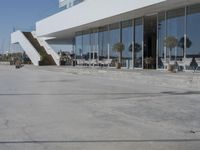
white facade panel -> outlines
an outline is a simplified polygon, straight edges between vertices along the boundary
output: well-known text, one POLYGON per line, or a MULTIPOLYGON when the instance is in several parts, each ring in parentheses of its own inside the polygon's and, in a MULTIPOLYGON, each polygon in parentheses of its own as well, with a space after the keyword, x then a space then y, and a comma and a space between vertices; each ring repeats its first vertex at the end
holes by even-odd
POLYGON ((30 59, 32 63, 36 66, 38 66, 39 65, 40 57, 39 53, 37 51, 32 45, 29 41, 24 35, 21 31, 15 31, 17 32, 13 32, 11 35, 11 42, 12 44, 17 43, 19 43, 30 59))
POLYGON ((167 0, 113 0, 85 0, 85 1, 69 9, 63 11, 59 13, 42 20, 36 23, 36 31, 38 36, 45 36, 50 34, 53 33, 77 27, 94 22, 100 20, 115 16, 128 12, 132 11, 159 3, 166 1, 167 0))

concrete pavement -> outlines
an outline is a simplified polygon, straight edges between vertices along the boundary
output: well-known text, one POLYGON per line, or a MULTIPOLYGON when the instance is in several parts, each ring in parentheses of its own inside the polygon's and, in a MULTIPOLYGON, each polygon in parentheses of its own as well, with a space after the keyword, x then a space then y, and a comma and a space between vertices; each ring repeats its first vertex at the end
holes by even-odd
MULTIPOLYGON (((162 73, 157 76, 153 73, 145 74, 141 72, 136 72, 131 77, 131 72, 125 73, 102 70, 82 70, 51 67, 39 67, 27 66, 18 70, 11 66, 0 66, 0 150, 20 150, 24 149, 31 150, 80 150, 131 150, 135 149, 140 150, 166 150, 170 149, 177 150, 195 150, 200 149, 200 88, 188 86, 183 87, 165 83, 158 83, 162 78, 162 73), (156 83, 148 81, 155 77, 156 83), (144 78, 140 75, 143 74, 144 78)), ((182 73, 179 77, 187 79, 182 73)), ((181 79, 178 84, 181 85, 182 81, 181 79)), ((169 74, 163 74, 168 76, 169 74)))

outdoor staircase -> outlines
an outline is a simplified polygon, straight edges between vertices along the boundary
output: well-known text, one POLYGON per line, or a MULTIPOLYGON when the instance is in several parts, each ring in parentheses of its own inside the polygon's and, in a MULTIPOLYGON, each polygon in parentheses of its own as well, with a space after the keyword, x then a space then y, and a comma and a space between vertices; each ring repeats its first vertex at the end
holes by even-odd
POLYGON ((31 32, 22 32, 27 39, 37 51, 39 54, 41 58, 39 62, 40 67, 41 66, 52 65, 56 65, 56 64, 52 56, 47 53, 44 47, 40 45, 39 41, 35 38, 34 37, 31 32))

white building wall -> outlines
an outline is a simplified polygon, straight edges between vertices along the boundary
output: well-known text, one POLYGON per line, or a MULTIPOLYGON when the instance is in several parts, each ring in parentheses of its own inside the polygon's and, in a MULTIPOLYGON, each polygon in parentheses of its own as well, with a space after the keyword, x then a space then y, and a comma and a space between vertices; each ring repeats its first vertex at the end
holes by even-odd
POLYGON ((69 9, 67 9, 59 13, 42 20, 36 23, 36 31, 38 36, 44 36, 53 33, 73 28, 87 24, 100 20, 101 20, 114 16, 139 9, 148 6, 162 2, 167 1, 165 0, 85 0, 85 1, 69 9))

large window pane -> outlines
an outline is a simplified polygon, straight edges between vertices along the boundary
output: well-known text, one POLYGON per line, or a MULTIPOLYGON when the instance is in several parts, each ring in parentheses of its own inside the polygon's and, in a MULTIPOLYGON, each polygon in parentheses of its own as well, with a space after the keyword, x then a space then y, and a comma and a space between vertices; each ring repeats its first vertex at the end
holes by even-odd
POLYGON ((113 60, 113 64, 112 62, 111 67, 114 67, 115 65, 114 61, 115 62, 116 62, 118 57, 118 53, 113 50, 113 46, 117 43, 120 42, 120 25, 121 24, 118 23, 110 25, 110 53, 109 51, 110 55, 110 59, 111 59, 113 60))
POLYGON ((158 16, 158 68, 163 69, 164 69, 164 65, 163 64, 165 57, 166 53, 165 55, 165 48, 164 43, 166 35, 166 23, 165 16, 165 12, 161 12, 163 13, 159 13, 158 16))
POLYGON ((82 35, 81 34, 77 34, 75 38, 75 51, 76 59, 82 59, 83 50, 82 43, 82 35))
POLYGON ((134 32, 134 67, 137 68, 142 68, 143 55, 142 51, 143 47, 143 23, 142 18, 137 18, 139 19, 135 19, 134 32))
POLYGON ((189 58, 200 58, 200 4, 192 6, 189 6, 187 9, 187 40, 186 40, 187 42, 186 47, 187 45, 186 57, 189 58))
POLYGON ((91 59, 97 59, 98 57, 98 29, 93 29, 91 35, 91 59))
POLYGON ((91 58, 89 57, 90 51, 90 36, 89 31, 84 31, 83 36, 83 57, 85 60, 89 60, 91 58))
POLYGON ((171 59, 172 60, 181 60, 184 56, 184 36, 185 12, 185 8, 180 8, 182 9, 178 9, 170 11, 167 12, 167 35, 166 39, 174 39, 175 43, 177 43, 177 46, 172 48, 167 47, 167 58, 171 59))
POLYGON ((108 27, 104 26, 106 27, 103 27, 99 28, 99 58, 100 60, 104 59, 108 59, 108 50, 109 38, 109 34, 108 27))
POLYGON ((130 20, 128 21, 122 22, 122 43, 124 44, 125 48, 125 49, 122 54, 122 66, 125 67, 129 68, 133 66, 131 66, 132 64, 132 49, 133 33, 133 29, 132 20, 130 20))

